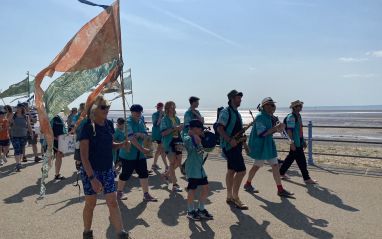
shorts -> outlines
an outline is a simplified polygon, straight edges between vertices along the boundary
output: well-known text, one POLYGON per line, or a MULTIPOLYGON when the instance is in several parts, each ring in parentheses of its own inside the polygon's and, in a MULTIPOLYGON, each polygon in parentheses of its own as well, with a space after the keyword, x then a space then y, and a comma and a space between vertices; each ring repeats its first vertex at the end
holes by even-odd
POLYGON ((263 163, 268 163, 269 165, 273 165, 278 164, 278 159, 276 156, 275 158, 264 160, 255 159, 253 165, 259 167, 261 167, 265 164, 263 163))
POLYGON ((14 150, 14 156, 23 155, 23 150, 26 144, 26 137, 12 137, 11 140, 14 150))
POLYGON ((0 146, 5 147, 9 146, 10 144, 10 139, 6 139, 4 140, 0 140, 0 146))
POLYGON ((28 144, 33 145, 37 144, 37 141, 38 135, 33 132, 33 133, 31 136, 30 133, 28 133, 27 138, 27 140, 28 144))
POLYGON ((61 152, 59 151, 58 150, 58 140, 54 140, 53 149, 54 153, 61 152))
POLYGON ((74 160, 79 161, 81 161, 80 149, 75 149, 74 156, 74 160))
POLYGON ((188 179, 188 183, 187 190, 194 190, 199 186, 208 185, 208 182, 207 177, 203 177, 205 178, 190 178, 188 179))
POLYGON ((119 174, 119 179, 122 181, 127 181, 131 176, 134 170, 135 170, 138 175, 139 178, 142 179, 148 178, 148 174, 147 165, 146 159, 128 160, 123 158, 119 158, 122 163, 122 171, 120 175, 119 174))
POLYGON ((181 138, 173 138, 170 144, 170 151, 166 151, 165 153, 169 155, 172 154, 178 155, 182 155, 183 147, 183 143, 181 138))
POLYGON ((244 159, 242 153, 242 146, 239 144, 238 146, 227 151, 228 150, 223 149, 223 152, 227 160, 227 168, 236 172, 241 172, 246 171, 246 167, 244 161, 244 159))
MULTIPOLYGON (((100 181, 103 187, 103 193, 106 194, 116 192, 116 187, 114 179, 115 174, 113 169, 108 169, 110 170, 102 171, 93 171, 95 178, 100 181)), ((84 194, 88 196, 97 194, 92 188, 91 183, 83 167, 81 167, 80 171, 81 179, 83 184, 84 194)))

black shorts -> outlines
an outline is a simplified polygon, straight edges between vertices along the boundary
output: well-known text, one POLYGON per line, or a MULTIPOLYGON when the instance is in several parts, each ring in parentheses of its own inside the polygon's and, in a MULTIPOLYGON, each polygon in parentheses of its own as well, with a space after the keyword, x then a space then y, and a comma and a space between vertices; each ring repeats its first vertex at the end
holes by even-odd
POLYGON ((246 167, 244 161, 244 159, 242 153, 242 147, 243 146, 239 145, 238 146, 227 151, 228 150, 223 149, 223 153, 224 153, 227 159, 227 168, 236 172, 241 172, 246 171, 246 167))
POLYGON ((74 156, 74 160, 79 161, 81 161, 80 149, 75 149, 74 156))
POLYGON ((188 179, 188 183, 187 190, 195 190, 198 186, 207 185, 208 185, 208 182, 207 177, 203 177, 205 178, 190 178, 188 179))
POLYGON ((127 181, 131 176, 134 170, 135 170, 138 175, 139 178, 142 179, 148 178, 148 174, 147 165, 146 159, 131 160, 123 159, 125 158, 120 158, 120 160, 122 163, 122 171, 120 175, 119 174, 119 179, 123 181, 127 181))
POLYGON ((6 139, 4 140, 0 140, 0 146, 5 147, 9 146, 10 144, 10 139, 6 139))

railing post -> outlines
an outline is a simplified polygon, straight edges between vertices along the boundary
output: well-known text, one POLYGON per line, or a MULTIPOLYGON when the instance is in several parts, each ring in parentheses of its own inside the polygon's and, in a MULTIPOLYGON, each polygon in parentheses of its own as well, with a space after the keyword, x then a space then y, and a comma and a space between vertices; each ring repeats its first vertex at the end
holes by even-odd
POLYGON ((313 132, 313 126, 312 121, 309 121, 308 128, 308 164, 310 165, 314 165, 313 154, 313 144, 312 146, 313 141, 312 137, 313 133, 312 130, 313 132))

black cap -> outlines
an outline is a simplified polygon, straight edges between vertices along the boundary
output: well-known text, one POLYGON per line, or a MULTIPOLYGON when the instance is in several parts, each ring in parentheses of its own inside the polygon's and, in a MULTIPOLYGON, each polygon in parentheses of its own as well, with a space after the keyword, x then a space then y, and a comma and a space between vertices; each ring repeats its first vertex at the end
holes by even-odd
POLYGON ((227 96, 229 100, 235 97, 236 96, 241 96, 242 98, 243 94, 242 92, 238 92, 237 90, 234 90, 230 91, 227 95, 227 96))
POLYGON ((119 125, 123 125, 125 122, 124 118, 119 118, 118 117, 117 122, 119 125))
POLYGON ((194 119, 195 120, 191 120, 189 126, 191 128, 202 128, 203 130, 203 127, 204 129, 203 124, 200 120, 194 119))
POLYGON ((21 108, 19 107, 25 108, 25 105, 21 103, 18 103, 17 106, 17 108, 21 108))
POLYGON ((143 107, 141 105, 137 104, 133 104, 130 108, 130 111, 133 112, 142 112, 143 111, 143 107))

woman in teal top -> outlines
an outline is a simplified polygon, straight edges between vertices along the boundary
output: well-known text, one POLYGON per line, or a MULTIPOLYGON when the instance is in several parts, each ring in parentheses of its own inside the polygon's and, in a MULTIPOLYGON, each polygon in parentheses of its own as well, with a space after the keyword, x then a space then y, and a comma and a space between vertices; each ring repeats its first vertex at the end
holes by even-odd
POLYGON ((276 146, 272 135, 277 132, 281 132, 285 129, 285 125, 279 122, 274 124, 274 114, 276 107, 275 103, 272 98, 268 97, 263 100, 259 109, 260 113, 256 116, 254 125, 251 132, 248 147, 249 145, 249 156, 254 159, 254 164, 249 172, 247 181, 244 186, 244 190, 252 192, 259 192, 250 184, 259 168, 263 166, 264 162, 268 162, 272 168, 273 177, 277 186, 277 192, 279 196, 285 197, 289 197, 293 195, 293 193, 289 192, 283 188, 281 181, 277 156, 276 146))
POLYGON ((164 114, 163 107, 164 107, 163 103, 159 102, 156 106, 157 110, 152 116, 152 125, 153 123, 152 130, 152 141, 157 143, 157 149, 154 157, 154 161, 152 166, 152 170, 157 170, 161 169, 158 165, 157 163, 159 155, 161 155, 166 171, 168 170, 168 165, 165 152, 162 146, 162 137, 160 129, 161 122, 164 116, 164 114))
POLYGON ((144 194, 143 199, 145 201, 157 201, 157 198, 153 197, 149 194, 148 183, 148 175, 147 164, 145 155, 151 150, 143 147, 143 142, 145 137, 148 137, 145 125, 141 118, 143 109, 144 108, 140 105, 135 104, 130 107, 131 115, 127 120, 125 127, 127 127, 128 138, 131 142, 131 146, 129 152, 124 148, 120 149, 119 155, 122 165, 122 172, 119 176, 117 194, 117 198, 121 200, 125 200, 128 198, 123 194, 123 190, 126 182, 131 176, 134 170, 136 171, 139 177, 141 186, 144 194))
POLYGON ((162 144, 170 163, 169 171, 164 174, 165 177, 169 177, 173 185, 173 191, 179 192, 183 191, 177 183, 177 179, 175 174, 175 170, 181 165, 182 155, 182 141, 180 133, 183 129, 183 125, 181 124, 179 119, 176 115, 176 106, 174 102, 170 101, 165 103, 165 115, 161 123, 160 127, 162 138, 162 144))

